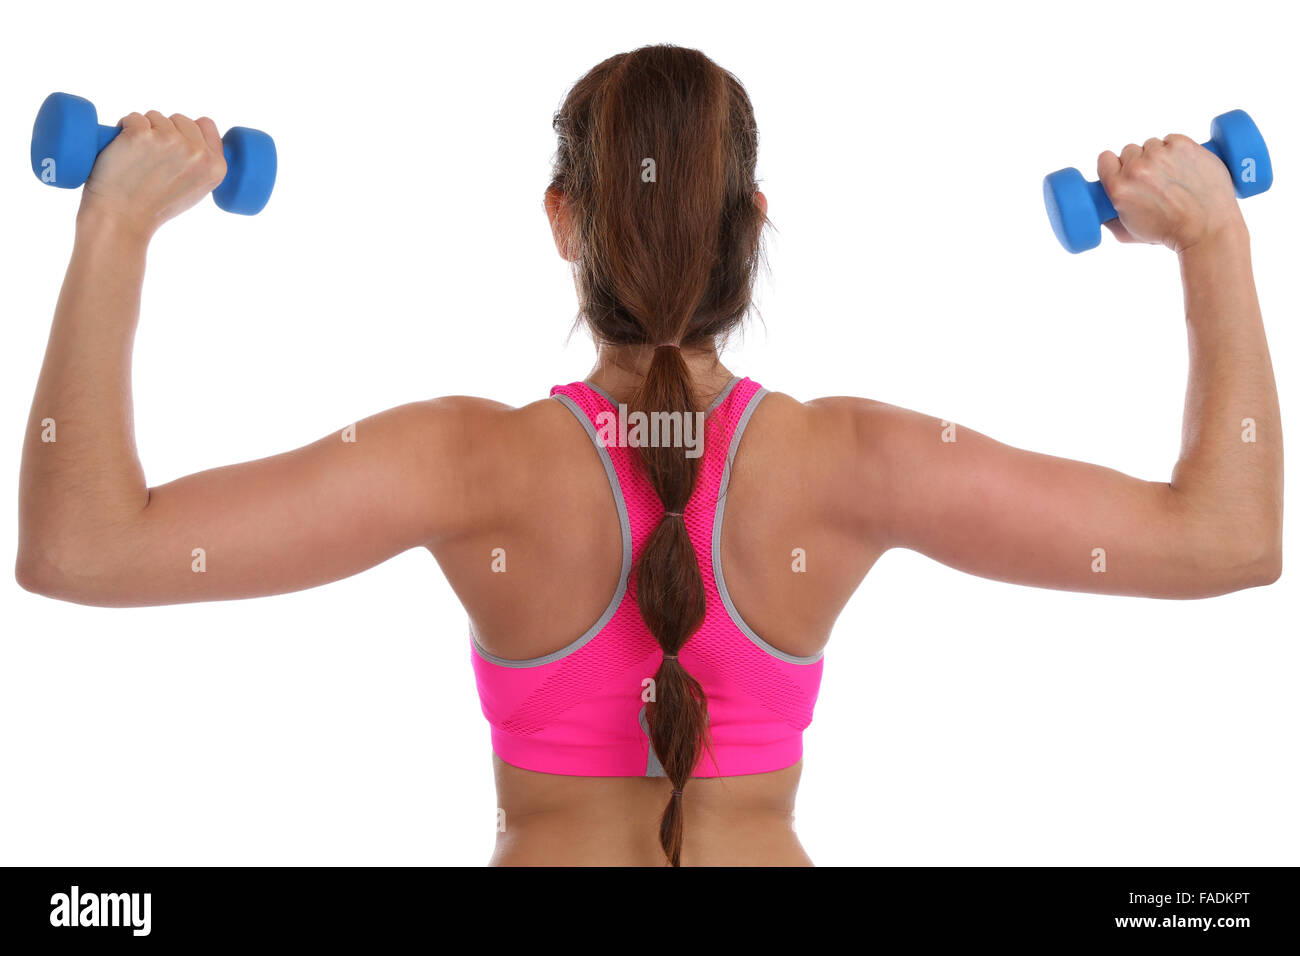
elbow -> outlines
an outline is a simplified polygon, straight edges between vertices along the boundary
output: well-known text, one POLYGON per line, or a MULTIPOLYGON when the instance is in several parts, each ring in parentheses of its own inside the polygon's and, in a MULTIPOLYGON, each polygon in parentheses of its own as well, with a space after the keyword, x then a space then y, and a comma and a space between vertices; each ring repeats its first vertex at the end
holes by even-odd
POLYGON ((1281 528, 1277 527, 1245 536, 1234 550, 1229 551, 1220 568, 1223 578, 1221 583, 1223 593, 1271 585, 1280 579, 1283 566, 1281 528))
POLYGON ((132 526, 96 524, 91 528, 73 526, 72 522, 37 522, 25 519, 20 515, 14 575, 18 585, 28 592, 57 600, 89 606, 106 607, 136 606, 142 576, 138 559, 141 548, 132 526))
POLYGON ((15 578, 18 585, 28 592, 57 600, 89 605, 108 606, 96 585, 96 575, 78 561, 72 559, 68 553, 46 548, 20 545, 15 564, 15 578))
POLYGON ((61 599, 69 599, 71 575, 63 565, 46 552, 31 547, 20 547, 15 564, 15 578, 18 585, 24 590, 37 595, 61 599))
POLYGON ((1248 586, 1252 587, 1267 586, 1275 583, 1281 578, 1283 561, 1280 541, 1276 546, 1268 549, 1255 560, 1253 582, 1248 586))
POLYGON ((1282 540, 1280 524, 1259 523, 1248 529, 1240 526, 1226 528, 1221 524, 1214 531, 1200 530, 1191 537, 1183 539, 1176 562, 1180 569, 1175 572, 1176 584, 1165 596, 1189 599, 1203 599, 1272 584, 1279 580, 1282 572, 1282 540))
POLYGON ((66 587, 67 577, 66 548, 57 546, 63 537, 47 523, 39 523, 20 507, 18 527, 18 545, 14 569, 15 580, 23 590, 40 596, 58 597, 66 587))
POLYGON ((1279 512, 1275 520, 1270 520, 1263 525, 1264 530, 1251 536, 1247 552, 1251 558, 1252 583, 1248 586, 1256 587, 1270 585, 1280 580, 1283 563, 1283 542, 1282 525, 1279 512))

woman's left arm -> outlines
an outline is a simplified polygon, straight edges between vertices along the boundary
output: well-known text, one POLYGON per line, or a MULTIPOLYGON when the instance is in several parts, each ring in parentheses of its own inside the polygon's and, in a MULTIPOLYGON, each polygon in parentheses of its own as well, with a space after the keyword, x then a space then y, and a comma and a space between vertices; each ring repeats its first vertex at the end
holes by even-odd
POLYGON ((302 589, 357 573, 411 547, 429 545, 466 527, 491 506, 491 462, 476 465, 506 407, 477 399, 453 398, 410 404, 376 415, 305 447, 278 456, 198 473, 152 489, 147 485, 134 442, 131 390, 131 357, 149 241, 160 223, 195 204, 225 176, 219 141, 212 121, 150 115, 124 118, 123 132, 102 152, 82 199, 73 251, 58 304, 26 431, 20 480, 17 579, 28 590, 79 603, 122 606, 238 598, 302 589))

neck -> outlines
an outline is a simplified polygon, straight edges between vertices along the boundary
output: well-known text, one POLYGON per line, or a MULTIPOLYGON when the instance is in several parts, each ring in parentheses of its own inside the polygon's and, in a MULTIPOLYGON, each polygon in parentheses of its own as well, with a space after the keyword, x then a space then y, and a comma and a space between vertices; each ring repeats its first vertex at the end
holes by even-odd
MULTIPOLYGON (((616 346, 598 343, 596 362, 586 380, 602 389, 622 403, 628 403, 639 388, 653 357, 653 346, 616 346)), ((722 365, 717 349, 710 347, 682 347, 681 352, 688 369, 692 385, 701 403, 719 393, 734 375, 722 365)))

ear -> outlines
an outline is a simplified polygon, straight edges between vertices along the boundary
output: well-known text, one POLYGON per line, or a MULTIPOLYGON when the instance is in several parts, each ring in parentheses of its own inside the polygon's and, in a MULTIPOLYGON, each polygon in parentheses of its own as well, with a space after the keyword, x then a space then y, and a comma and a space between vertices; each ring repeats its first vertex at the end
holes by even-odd
POLYGON ((576 261, 578 257, 578 246, 573 232, 570 215, 570 206, 563 193, 553 187, 547 187, 544 198, 544 205, 557 251, 561 257, 570 262, 576 261))
POLYGON ((768 208, 768 203, 764 194, 760 190, 755 190, 755 201, 765 218, 766 217, 768 208))

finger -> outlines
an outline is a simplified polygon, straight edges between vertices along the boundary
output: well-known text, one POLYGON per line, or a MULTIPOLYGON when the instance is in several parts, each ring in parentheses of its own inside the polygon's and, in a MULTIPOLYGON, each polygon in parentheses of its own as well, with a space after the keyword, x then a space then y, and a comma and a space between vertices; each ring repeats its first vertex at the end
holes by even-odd
POLYGON ((1141 156, 1143 149, 1132 142, 1124 147, 1120 154, 1119 158, 1122 166, 1141 156))
POLYGON ((156 110, 151 110, 145 114, 153 128, 166 131, 174 131, 175 127, 169 119, 156 110))
POLYGON ((1152 137, 1147 140, 1143 145, 1143 154, 1162 148, 1166 145, 1163 139, 1152 137))
POLYGON ((215 123, 212 119, 205 116, 195 121, 197 126, 209 148, 219 154, 223 153, 222 142, 215 123))
POLYGON ((1107 187, 1109 181, 1120 172, 1121 164, 1119 159, 1114 152, 1107 150, 1100 154, 1097 161, 1097 171, 1103 187, 1107 187))
POLYGON ((124 130, 129 130, 150 129, 151 125, 148 119, 138 112, 133 112, 121 118, 117 125, 124 130))
POLYGON ((195 122, 182 114, 177 113, 170 116, 169 120, 180 133, 186 138, 201 146, 207 147, 206 141, 201 131, 195 122))
POLYGON ((1172 133, 1165 137, 1165 142, 1169 147, 1182 146, 1191 146, 1198 147, 1201 145, 1191 138, 1185 135, 1176 133, 1172 133))

